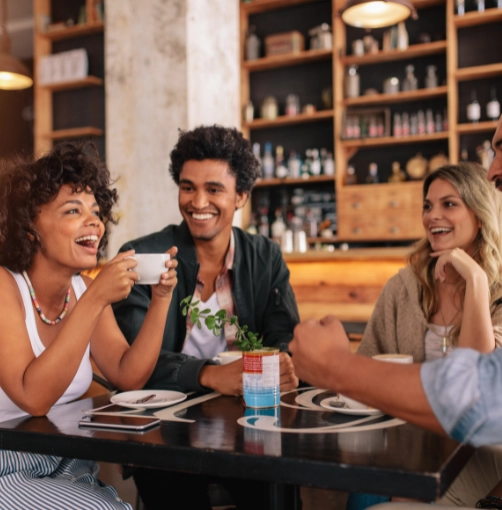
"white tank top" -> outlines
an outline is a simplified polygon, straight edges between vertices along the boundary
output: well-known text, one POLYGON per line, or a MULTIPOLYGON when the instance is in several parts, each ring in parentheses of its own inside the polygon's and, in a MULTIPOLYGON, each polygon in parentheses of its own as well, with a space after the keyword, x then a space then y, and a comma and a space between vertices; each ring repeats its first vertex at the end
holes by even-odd
MULTIPOLYGON (((19 288, 22 298, 26 314, 25 322, 33 351, 36 357, 40 356, 45 349, 37 330, 35 313, 32 304, 28 286, 26 282, 21 274, 11 272, 19 288)), ((75 376, 65 392, 55 405, 65 404, 79 397, 86 392, 92 382, 92 368, 89 357, 90 349, 89 344, 75 376)), ((6 395, 2 388, 0 388, 0 422, 28 415, 27 413, 13 403, 11 399, 6 395)), ((86 290, 86 286, 81 276, 74 276, 72 280, 72 285, 77 301, 86 290)))

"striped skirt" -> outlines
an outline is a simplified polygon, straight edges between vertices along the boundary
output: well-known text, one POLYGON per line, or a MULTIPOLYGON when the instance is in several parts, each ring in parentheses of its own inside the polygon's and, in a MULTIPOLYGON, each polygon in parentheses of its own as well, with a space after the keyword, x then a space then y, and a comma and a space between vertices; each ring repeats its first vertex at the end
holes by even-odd
POLYGON ((53 456, 0 450, 0 510, 99 510, 132 510, 131 506, 120 499, 114 488, 99 481, 96 477, 99 468, 94 462, 75 459, 70 459, 53 456))

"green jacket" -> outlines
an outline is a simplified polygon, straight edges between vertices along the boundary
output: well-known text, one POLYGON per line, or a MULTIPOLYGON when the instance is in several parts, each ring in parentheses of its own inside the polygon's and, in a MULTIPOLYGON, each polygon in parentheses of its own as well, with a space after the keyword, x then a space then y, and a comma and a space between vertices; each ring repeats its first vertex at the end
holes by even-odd
MULTIPOLYGON (((264 346, 277 346, 284 350, 291 339, 294 326, 298 323, 299 317, 294 294, 289 283, 289 271, 283 259, 279 246, 263 236, 249 234, 238 228, 234 228, 235 250, 232 291, 239 323, 248 326, 249 330, 263 334, 264 346)), ((178 266, 177 271, 178 283, 174 290, 164 333, 161 353, 153 374, 145 387, 183 391, 205 391, 198 382, 199 372, 202 366, 213 361, 198 359, 181 353, 186 335, 186 318, 182 316, 180 304, 181 300, 194 293, 199 266, 193 241, 186 223, 182 222, 180 226, 170 225, 159 232, 151 234, 125 244, 119 251, 134 249, 138 253, 162 253, 174 245, 178 247, 178 266)), ((129 343, 133 342, 139 332, 151 299, 151 287, 146 285, 135 285, 127 299, 114 304, 113 309, 119 326, 129 343)))

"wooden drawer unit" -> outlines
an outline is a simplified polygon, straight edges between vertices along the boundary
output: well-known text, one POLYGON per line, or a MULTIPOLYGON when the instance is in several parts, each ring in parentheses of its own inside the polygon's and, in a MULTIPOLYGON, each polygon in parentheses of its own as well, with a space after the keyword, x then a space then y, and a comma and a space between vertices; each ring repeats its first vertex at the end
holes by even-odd
POLYGON ((349 240, 407 240, 418 239, 424 235, 421 219, 422 209, 422 182, 410 182, 406 183, 348 186, 341 189, 337 195, 338 225, 338 235, 340 239, 349 240))

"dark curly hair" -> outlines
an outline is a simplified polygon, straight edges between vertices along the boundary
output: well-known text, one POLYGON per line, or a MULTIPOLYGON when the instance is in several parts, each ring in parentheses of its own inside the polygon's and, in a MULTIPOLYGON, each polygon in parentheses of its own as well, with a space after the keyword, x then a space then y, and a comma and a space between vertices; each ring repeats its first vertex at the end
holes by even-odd
MULTIPOLYGON (((63 143, 56 146, 44 156, 35 161, 19 157, 3 162, 0 171, 0 264, 15 272, 21 272, 29 268, 35 255, 43 244, 35 225, 41 206, 54 200, 63 185, 70 185, 74 192, 92 190, 100 209, 100 217, 106 227, 109 222, 116 223, 111 212, 118 199, 117 190, 110 189, 111 181, 109 170, 100 160, 96 147, 91 143, 63 143)), ((106 229, 99 248, 104 248, 107 243, 106 229)))
POLYGON ((251 145, 237 129, 215 125, 211 126, 201 126, 186 132, 180 131, 180 136, 176 145, 170 154, 171 162, 169 169, 175 183, 179 185, 181 168, 186 161, 192 160, 201 161, 205 159, 218 160, 227 163, 231 172, 236 178, 236 191, 240 193, 249 193, 260 174, 260 164, 252 152, 251 145))

